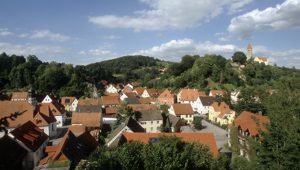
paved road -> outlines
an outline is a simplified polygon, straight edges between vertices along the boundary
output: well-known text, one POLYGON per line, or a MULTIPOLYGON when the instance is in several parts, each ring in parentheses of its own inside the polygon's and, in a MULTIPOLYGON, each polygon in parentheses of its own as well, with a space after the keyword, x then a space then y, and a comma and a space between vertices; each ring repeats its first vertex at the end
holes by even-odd
POLYGON ((218 149, 223 148, 224 148, 224 145, 227 144, 227 131, 217 126, 210 123, 205 120, 202 120, 202 125, 206 127, 205 128, 197 132, 207 132, 214 133, 217 143, 217 145, 218 149))

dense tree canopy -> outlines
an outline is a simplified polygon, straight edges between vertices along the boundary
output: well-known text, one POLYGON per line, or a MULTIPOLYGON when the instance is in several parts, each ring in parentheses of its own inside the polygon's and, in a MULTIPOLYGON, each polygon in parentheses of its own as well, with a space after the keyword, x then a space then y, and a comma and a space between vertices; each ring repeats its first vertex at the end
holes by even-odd
POLYGON ((232 61, 240 64, 245 64, 247 60, 247 59, 246 55, 242 52, 240 51, 238 51, 234 53, 232 57, 232 61))

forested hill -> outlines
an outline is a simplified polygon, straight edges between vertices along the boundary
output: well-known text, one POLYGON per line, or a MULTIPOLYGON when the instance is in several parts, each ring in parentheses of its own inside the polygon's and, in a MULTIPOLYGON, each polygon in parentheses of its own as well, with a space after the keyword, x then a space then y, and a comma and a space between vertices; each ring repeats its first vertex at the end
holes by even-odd
POLYGON ((89 66, 99 65, 100 66, 106 70, 116 74, 122 73, 130 71, 143 67, 148 67, 157 66, 157 63, 161 61, 152 57, 137 55, 133 55, 135 56, 124 56, 119 58, 108 60, 103 61, 95 63, 88 65, 89 66))
POLYGON ((118 58, 99 62, 88 65, 86 66, 89 67, 100 67, 109 72, 113 74, 113 76, 117 78, 117 81, 121 82, 136 81, 140 81, 144 84, 147 84, 147 82, 158 77, 160 73, 160 70, 168 67, 171 62, 163 61, 152 57, 137 55, 133 55, 135 56, 125 56, 118 58))

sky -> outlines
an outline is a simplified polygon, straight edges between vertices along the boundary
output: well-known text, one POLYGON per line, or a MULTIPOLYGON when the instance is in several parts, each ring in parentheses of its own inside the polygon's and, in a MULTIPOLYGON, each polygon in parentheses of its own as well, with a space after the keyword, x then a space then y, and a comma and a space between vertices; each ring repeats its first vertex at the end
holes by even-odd
POLYGON ((181 57, 187 54, 192 55, 218 54, 230 59, 235 51, 246 51, 247 43, 252 43, 254 56, 263 56, 268 58, 271 64, 282 66, 300 68, 300 0, 175 0, 91 0, 87 1, 81 0, 0 0, 0 53, 23 55, 35 55, 43 61, 54 61, 68 63, 76 65, 83 65, 128 55, 145 55, 169 61, 180 61, 181 57))

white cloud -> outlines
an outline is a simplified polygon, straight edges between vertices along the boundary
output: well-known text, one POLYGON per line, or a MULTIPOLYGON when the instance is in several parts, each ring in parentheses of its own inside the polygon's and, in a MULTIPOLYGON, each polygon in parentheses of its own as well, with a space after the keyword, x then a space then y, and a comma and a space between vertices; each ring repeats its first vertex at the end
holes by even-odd
POLYGON ((223 1, 215 0, 172 0, 173 1, 165 0, 141 0, 141 2, 146 4, 150 8, 139 11, 134 12, 135 16, 121 16, 109 15, 95 16, 89 17, 89 22, 98 25, 99 27, 114 28, 130 28, 136 31, 145 30, 150 30, 177 29, 181 29, 198 26, 202 23, 211 19, 219 15, 225 11, 232 12, 236 11, 252 1, 253 0, 221 0, 223 1))
POLYGON ((0 28, 0 36, 7 36, 14 35, 14 33, 7 30, 9 29, 5 28, 0 28))
MULTIPOLYGON (((34 39, 49 39, 53 41, 66 41, 70 39, 70 38, 71 37, 67 36, 57 33, 53 33, 48 30, 39 30, 37 31, 33 31, 32 34, 28 35, 29 38, 34 39)), ((26 36, 26 34, 20 34, 23 35, 25 38, 26 36)))
POLYGON ((100 47, 92 49, 87 50, 83 50, 77 53, 81 56, 76 62, 77 62, 80 64, 87 64, 95 62, 97 62, 114 58, 119 57, 117 53, 111 51, 110 49, 112 46, 113 45, 109 44, 106 43, 100 47))
POLYGON ((104 36, 103 38, 109 40, 114 40, 122 38, 121 37, 114 35, 106 35, 108 36, 104 36))
POLYGON ((166 60, 176 61, 180 61, 181 57, 187 54, 193 55, 198 54, 198 55, 211 54, 221 54, 228 57, 232 55, 234 51, 236 51, 240 49, 236 46, 231 44, 225 44, 223 45, 219 44, 215 44, 211 42, 207 41, 208 42, 197 43, 195 42, 191 39, 180 39, 178 40, 172 40, 166 43, 151 48, 146 50, 141 50, 133 54, 137 54, 145 55, 149 56, 156 57, 166 60))
POLYGON ((43 55, 41 56, 49 55, 60 54, 64 52, 64 49, 60 47, 55 46, 41 45, 26 44, 24 45, 7 43, 5 42, 0 42, 0 52, 4 52, 8 54, 25 55, 43 55))
POLYGON ((249 37, 252 33, 256 31, 273 30, 277 30, 293 28, 300 28, 300 22, 299 18, 300 14, 300 0, 287 0, 280 5, 276 5, 276 7, 270 7, 263 10, 256 9, 252 11, 239 16, 233 18, 228 28, 228 32, 236 34, 242 38, 249 37))

